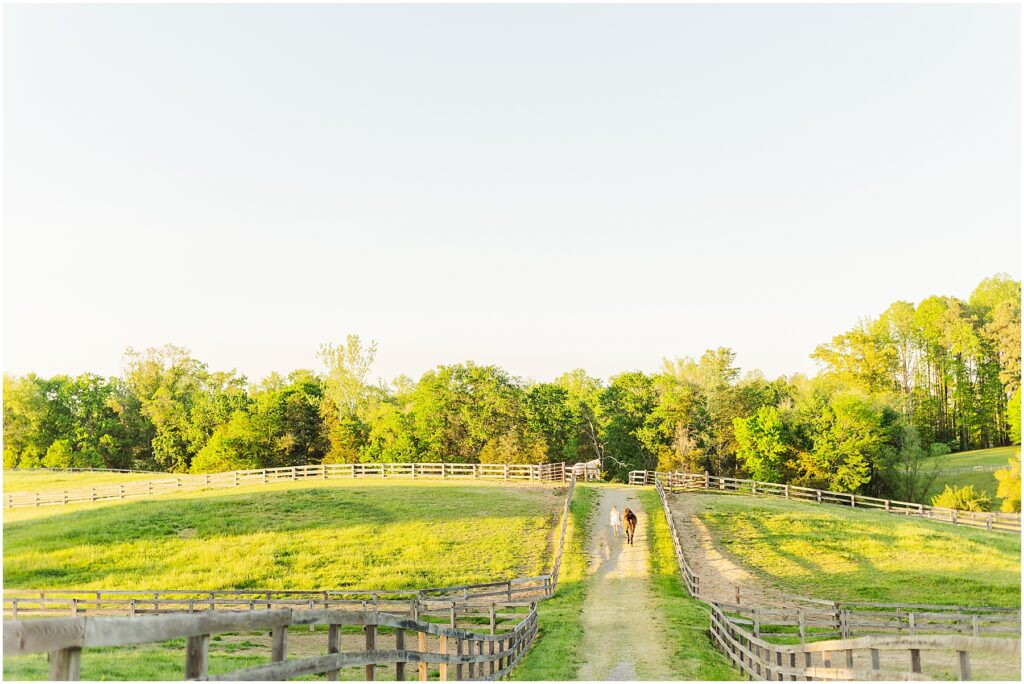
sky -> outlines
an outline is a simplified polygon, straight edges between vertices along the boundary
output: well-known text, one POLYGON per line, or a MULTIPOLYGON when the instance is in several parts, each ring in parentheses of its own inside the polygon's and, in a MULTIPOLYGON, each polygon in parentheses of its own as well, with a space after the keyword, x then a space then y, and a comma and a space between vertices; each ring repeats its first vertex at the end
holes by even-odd
POLYGON ((464 360, 500 365, 523 379, 547 380, 575 367, 604 378, 626 370, 656 370, 664 357, 699 356, 706 348, 729 346, 743 369, 760 368, 767 376, 814 371, 813 348, 897 301, 944 293, 966 298, 982 278, 1001 272, 1020 278, 1020 10, 1016 5, 274 6, 5 5, 3 9, 3 365, 6 373, 118 373, 125 347, 184 346, 215 370, 236 369, 251 378, 317 366, 316 348, 354 333, 379 344, 375 374, 386 379, 464 360))

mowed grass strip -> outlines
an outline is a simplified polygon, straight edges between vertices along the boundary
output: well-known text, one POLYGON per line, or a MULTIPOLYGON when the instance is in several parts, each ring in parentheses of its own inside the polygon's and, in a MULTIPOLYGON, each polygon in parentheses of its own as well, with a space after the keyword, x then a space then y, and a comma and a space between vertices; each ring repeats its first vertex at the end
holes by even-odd
POLYGON ((683 494, 705 499, 699 517, 710 527, 717 546, 735 562, 754 572, 770 586, 794 593, 825 599, 975 606, 1020 607, 1021 548, 1019 535, 984 531, 870 511, 847 509, 842 507, 745 496, 683 494))
POLYGON ((250 487, 72 507, 59 506, 6 512, 4 528, 4 586, 8 588, 221 589, 411 588, 487 582, 546 572, 565 488, 479 483, 328 481, 250 487))
POLYGON ((4 470, 3 475, 3 492, 39 492, 57 490, 71 490, 100 485, 173 478, 173 473, 127 473, 105 472, 69 472, 38 470, 4 470))
POLYGON ((702 602, 689 597, 676 561, 671 534, 657 492, 646 489, 639 493, 650 527, 648 534, 651 572, 651 589, 663 618, 660 628, 673 650, 674 674, 678 680, 733 681, 742 679, 740 673, 731 666, 725 656, 713 645, 710 635, 710 615, 708 607, 702 602))
POLYGON ((538 635, 532 648, 512 673, 509 679, 523 681, 564 681, 576 679, 585 654, 580 652, 582 625, 582 612, 586 594, 587 541, 591 532, 598 494, 595 488, 584 484, 577 484, 574 492, 557 590, 555 596, 538 604, 538 635))

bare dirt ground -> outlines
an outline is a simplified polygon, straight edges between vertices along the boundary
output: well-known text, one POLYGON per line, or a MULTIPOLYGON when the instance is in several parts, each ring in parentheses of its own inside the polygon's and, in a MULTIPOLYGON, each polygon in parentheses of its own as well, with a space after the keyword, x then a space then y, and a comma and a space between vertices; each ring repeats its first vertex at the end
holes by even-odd
POLYGON ((647 514, 642 511, 636 492, 625 487, 601 489, 601 498, 589 550, 590 559, 587 597, 583 610, 583 651, 588 659, 578 674, 580 680, 655 680, 674 679, 669 667, 670 651, 659 635, 660 616, 650 591, 647 514), (633 546, 626 545, 623 532, 615 539, 609 523, 609 513, 613 505, 621 512, 627 506, 637 514, 638 523, 633 546))
POLYGON ((702 597, 719 602, 736 603, 738 587, 741 605, 768 606, 777 604, 779 592, 766 585, 761 579, 736 564, 717 548, 710 530, 697 516, 706 504, 706 497, 698 494, 669 492, 668 499, 684 553, 691 567, 700 578, 702 597))

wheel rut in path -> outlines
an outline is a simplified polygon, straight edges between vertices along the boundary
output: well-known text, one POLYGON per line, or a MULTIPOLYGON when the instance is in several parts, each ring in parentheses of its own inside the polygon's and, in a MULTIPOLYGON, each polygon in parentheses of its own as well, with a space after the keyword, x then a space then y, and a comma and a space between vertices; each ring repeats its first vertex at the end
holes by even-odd
POLYGON ((647 537, 649 529, 647 513, 643 511, 635 490, 624 488, 601 489, 601 497, 589 547, 588 586, 582 617, 583 632, 581 649, 586 659, 579 672, 579 680, 662 680, 675 678, 670 669, 671 652, 664 639, 662 621, 651 592, 649 555, 647 537), (633 546, 626 544, 624 531, 615 539, 609 521, 609 513, 614 505, 620 513, 627 506, 637 515, 638 523, 633 546))

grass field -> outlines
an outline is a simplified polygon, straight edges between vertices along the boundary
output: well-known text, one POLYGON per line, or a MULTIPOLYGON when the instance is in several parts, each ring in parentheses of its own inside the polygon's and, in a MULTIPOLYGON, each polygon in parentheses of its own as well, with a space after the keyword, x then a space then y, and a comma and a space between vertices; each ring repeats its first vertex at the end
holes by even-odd
POLYGON ((37 470, 4 470, 3 475, 3 492, 41 491, 73 489, 98 485, 126 482, 165 479, 174 475, 163 473, 126 473, 104 472, 68 472, 37 470))
POLYGON ((562 681, 576 679, 584 655, 580 651, 581 616, 586 595, 587 538, 592 525, 597 495, 596 488, 580 483, 576 487, 570 509, 570 519, 556 596, 540 603, 538 607, 538 635, 533 647, 512 673, 510 679, 522 681, 562 681))
POLYGON ((555 524, 563 498, 554 488, 490 484, 339 482, 255 486, 236 490, 97 505, 46 507, 6 511, 4 526, 4 586, 9 588, 208 589, 233 588, 405 588, 483 582, 546 571, 555 524))
MULTIPOLYGON (((933 497, 941 493, 947 485, 958 487, 973 485, 976 491, 986 491, 993 503, 992 510, 999 510, 1002 500, 996 496, 998 482, 994 472, 968 472, 964 473, 939 475, 927 492, 922 502, 930 504, 933 497)), ((948 468, 995 465, 1006 465, 1011 457, 1020 457, 1021 446, 1013 446, 963 452, 951 454, 938 458, 938 468, 948 468)))
MULTIPOLYGON (((565 488, 522 485, 363 481, 356 483, 287 483, 212 493, 162 497, 154 500, 9 511, 4 524, 5 587, 144 588, 405 588, 480 582, 548 571, 565 488)), ((111 680, 172 680, 182 678, 185 646, 183 640, 124 648, 90 649, 83 654, 82 669, 85 678, 111 680)), ((270 657, 266 634, 214 636, 211 643, 210 672, 214 674, 265 663, 270 657)), ((5 679, 39 680, 48 678, 46 655, 4 660, 5 679)), ((311 655, 326 652, 326 632, 294 627, 288 652, 311 655)), ((575 567, 570 557, 562 569, 569 590, 575 567)), ((362 668, 342 670, 341 679, 362 679, 362 668)), ((577 514, 588 505, 586 492, 573 507, 577 514)), ((544 629, 557 634, 559 623, 553 618, 544 629)), ((543 609, 556 617, 558 604, 543 609)))
POLYGON ((740 673, 732 668, 725 656, 713 646, 709 634, 709 610, 705 604, 690 597, 685 588, 675 557, 670 531, 657 492, 645 489, 639 495, 651 527, 648 535, 651 569, 651 589, 662 614, 664 630, 673 650, 673 662, 679 669, 674 673, 678 680, 741 680, 740 673))
POLYGON ((1020 607, 1021 547, 1019 535, 988 532, 875 512, 851 510, 840 507, 754 497, 693 494, 703 499, 699 517, 709 526, 718 546, 736 563, 748 569, 771 586, 794 593, 832 600, 890 601, 952 605, 1020 607))

